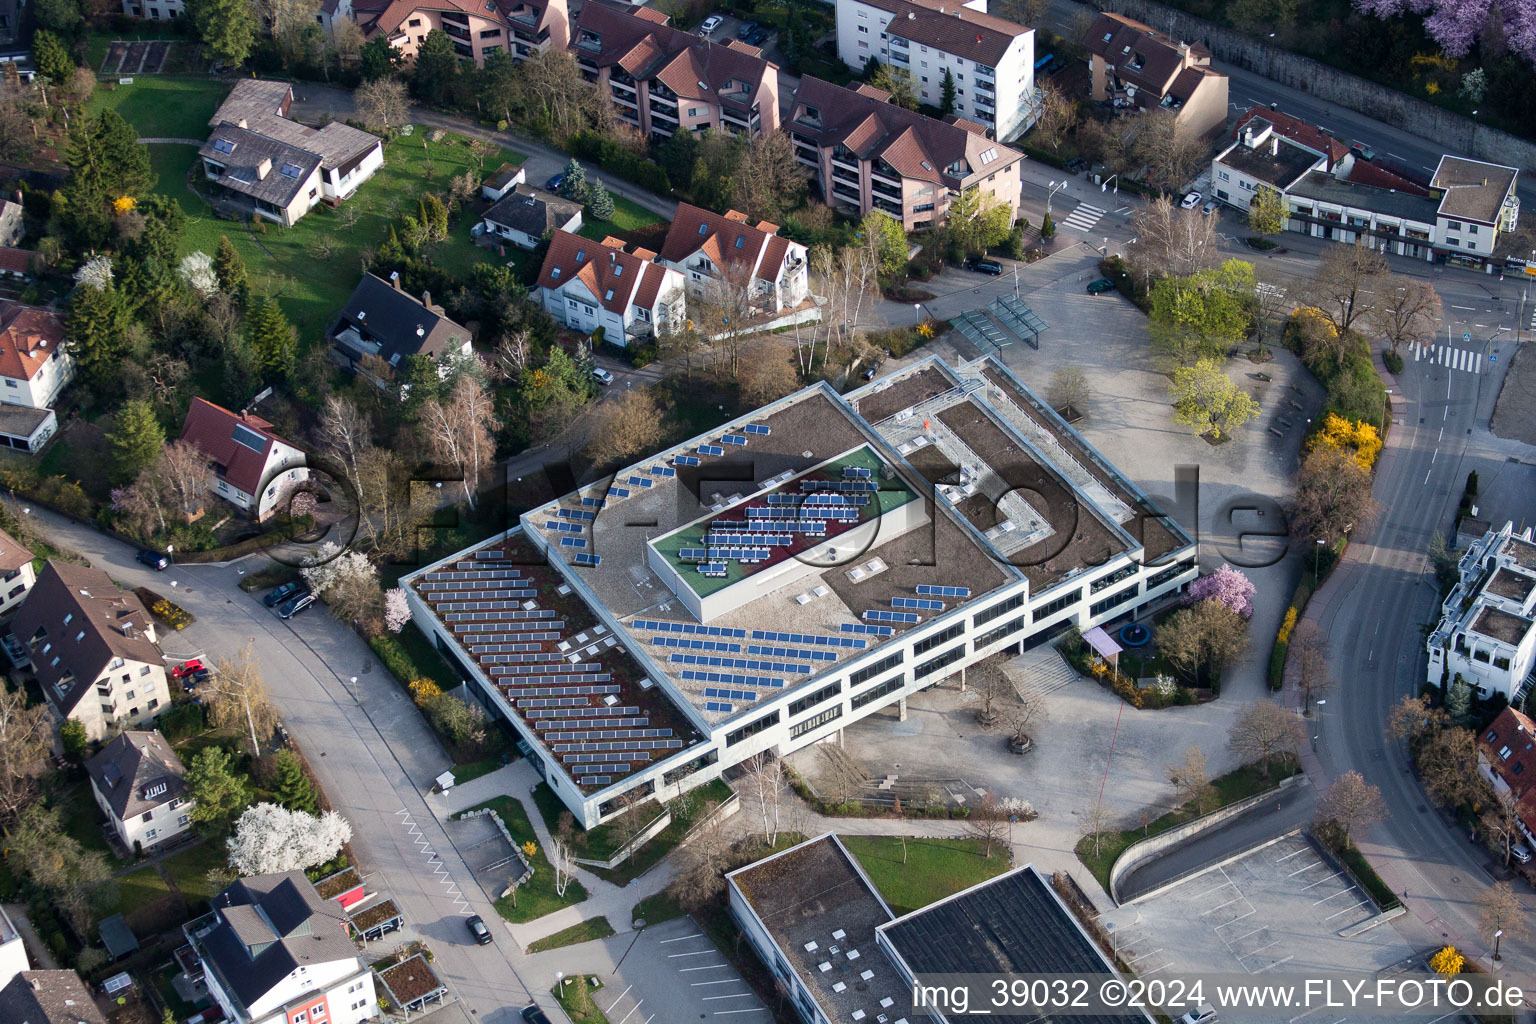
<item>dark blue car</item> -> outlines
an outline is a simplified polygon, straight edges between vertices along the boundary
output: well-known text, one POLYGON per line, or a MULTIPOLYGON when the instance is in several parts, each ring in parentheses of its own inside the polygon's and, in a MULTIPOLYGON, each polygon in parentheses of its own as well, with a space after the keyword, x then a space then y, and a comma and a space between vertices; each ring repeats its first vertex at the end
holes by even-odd
POLYGON ((557 192, 563 184, 565 175, 562 171, 548 179, 545 183, 545 190, 553 192, 557 192))

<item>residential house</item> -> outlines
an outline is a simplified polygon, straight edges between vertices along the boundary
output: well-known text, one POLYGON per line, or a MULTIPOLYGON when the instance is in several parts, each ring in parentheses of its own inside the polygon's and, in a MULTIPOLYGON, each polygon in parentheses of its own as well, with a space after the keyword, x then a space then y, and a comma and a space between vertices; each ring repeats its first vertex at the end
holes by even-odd
POLYGON ((745 214, 732 210, 722 215, 680 202, 660 253, 660 262, 683 273, 689 296, 722 303, 727 291, 744 288, 749 291, 751 307, 757 315, 774 316, 797 306, 808 298, 807 247, 780 235, 778 226, 764 220, 753 226, 745 214))
POLYGON ((655 253, 639 248, 626 253, 623 240, 611 236, 597 242, 562 230, 554 234, 536 282, 543 306, 555 319, 574 329, 590 333, 602 328, 605 341, 625 347, 651 339, 662 328, 675 328, 683 322, 686 306, 682 274, 657 260, 655 253))
POLYGON ((1489 532, 1465 551, 1458 562, 1459 580, 1443 602, 1440 620, 1428 639, 1428 682, 1435 686, 1452 685, 1459 677, 1481 697, 1502 696, 1514 704, 1529 687, 1536 662, 1536 546, 1531 526, 1518 533, 1508 521, 1501 530, 1489 532))
POLYGON ((11 623, 12 633, 26 647, 47 702, 60 720, 73 719, 82 722, 89 740, 101 740, 110 730, 131 728, 148 722, 169 706, 170 697, 162 655, 158 647, 154 623, 136 595, 120 589, 103 570, 49 560, 11 623))
POLYGON ((153 20, 172 20, 185 16, 185 8, 183 0, 122 0, 121 11, 125 15, 153 20))
POLYGON ((238 82, 209 122, 213 132, 199 150, 206 178, 244 200, 252 213, 290 227, 322 201, 335 206, 347 198, 384 163, 381 139, 337 120, 315 130, 289 118, 294 93, 288 83, 246 78, 238 82))
POLYGON ((61 970, 22 970, 0 989, 0 1024, 107 1024, 106 1017, 76 972, 61 970))
POLYGON ((1082 41, 1089 54, 1092 100, 1110 103, 1116 110, 1128 112, 1157 109, 1174 111, 1180 136, 1199 138, 1217 130, 1226 122, 1228 103, 1228 77, 1211 67, 1211 53, 1203 44, 1183 42, 1123 15, 1103 11, 1094 22, 1082 41))
POLYGON ((482 233, 496 239, 509 241, 522 249, 534 249, 552 232, 578 233, 583 225, 583 205, 540 189, 520 184, 483 214, 480 226, 482 233))
POLYGON ((216 494, 262 521, 266 519, 297 484, 308 478, 304 451, 276 436, 270 423, 246 410, 236 413, 200 398, 194 398, 188 410, 180 439, 193 442, 209 457, 217 478, 216 494))
POLYGON ((1017 215, 1023 154, 987 138, 981 126, 956 117, 940 121, 890 103, 889 94, 867 84, 846 89, 807 75, 802 79, 788 125, 797 159, 811 170, 825 203, 859 215, 878 208, 896 218, 907 231, 945 224, 953 196, 977 187, 1017 215))
MULTIPOLYGON (((18 930, 2 906, 0 906, 0 1000, 8 1001, 16 997, 5 993, 5 989, 17 975, 30 970, 30 964, 23 940, 18 930)), ((4 1020, 4 1011, 0 1009, 0 1020, 4 1020)))
POLYGON ((36 254, 29 250, 18 248, 0 246, 0 276, 26 279, 31 275, 36 254))
POLYGON ((481 197, 494 202, 503 198, 514 186, 522 184, 526 181, 526 166, 521 163, 504 162, 481 184, 481 197))
POLYGON ((1436 220, 1436 243, 1450 261, 1472 266, 1483 266, 1494 252, 1500 232, 1513 232, 1518 228, 1519 202, 1516 192, 1518 169, 1511 167, 1443 154, 1429 185, 1440 197, 1436 220))
POLYGON ((0 298, 0 446, 30 452, 38 451, 56 431, 57 425, 53 406, 65 385, 73 378, 74 366, 66 341, 64 318, 53 311, 0 298))
POLYGON ((321 898, 301 871, 242 878, 212 899, 212 911, 184 925, 183 930, 202 969, 208 992, 231 1024, 355 1024, 380 1015, 373 975, 348 936, 346 912, 337 903, 321 898))
POLYGON ((37 577, 33 567, 34 555, 6 532, 0 529, 0 620, 7 618, 15 612, 35 584, 37 577))
POLYGON ((520 63, 536 53, 564 49, 569 42, 570 26, 566 0, 367 0, 352 0, 358 23, 369 40, 382 34, 408 60, 413 60, 428 33, 439 28, 449 36, 457 55, 483 67, 487 55, 504 52, 520 63))
POLYGON ((1038 100, 1034 78, 1035 30, 986 13, 986 0, 962 4, 951 0, 836 0, 837 55, 856 72, 862 71, 871 57, 894 68, 908 71, 921 102, 939 107, 946 71, 955 85, 954 113, 981 126, 996 140, 1009 141, 1024 133, 1038 118, 1038 100))
POLYGON ((16 201, 0 199, 0 247, 12 247, 17 246, 24 234, 24 220, 23 209, 19 195, 16 201))
POLYGON ((1512 707, 1506 707, 1477 738, 1480 772, 1490 783, 1499 797, 1514 813, 1522 838, 1529 843, 1536 842, 1536 721, 1512 707))
POLYGON ((159 730, 128 730, 118 735, 86 763, 86 768, 97 804, 109 820, 123 848, 136 853, 150 849, 185 833, 190 827, 191 800, 187 797, 183 764, 159 730))
POLYGON ((375 355, 391 368, 397 368, 405 357, 418 354, 443 361, 465 358, 473 354, 470 331, 448 318, 442 306, 433 304, 431 294, 425 291, 419 300, 401 287, 398 271, 387 280, 366 272, 346 304, 333 321, 327 335, 332 342, 331 355, 344 368, 357 373, 364 358, 375 355))
POLYGON ((667 16, 652 8, 623 9, 601 0, 588 0, 578 15, 572 46, 584 78, 596 84, 600 95, 611 99, 621 119, 652 139, 665 139, 680 129, 699 133, 711 129, 756 136, 777 130, 779 116, 778 67, 763 58, 759 49, 735 39, 719 44, 669 26, 667 16))

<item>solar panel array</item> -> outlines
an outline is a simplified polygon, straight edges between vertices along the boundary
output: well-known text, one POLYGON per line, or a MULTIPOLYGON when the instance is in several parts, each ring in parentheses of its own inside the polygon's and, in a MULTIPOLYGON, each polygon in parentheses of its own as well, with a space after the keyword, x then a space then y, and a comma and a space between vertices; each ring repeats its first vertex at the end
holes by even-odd
POLYGON ((857 467, 852 466, 843 468, 842 473, 844 479, 870 479, 872 476, 872 470, 864 467, 857 467))
POLYGON ((739 653, 742 649, 741 644, 728 641, 720 641, 704 640, 667 636, 652 637, 652 645, 671 648, 707 651, 719 651, 729 653, 739 653))
POLYGON ((711 712, 725 713, 728 714, 733 712, 734 708, 732 704, 714 700, 707 700, 705 703, 705 710, 711 712))
POLYGON ((867 646, 867 642, 857 638, 824 636, 790 632, 780 632, 760 630, 752 630, 751 639, 769 641, 863 649, 867 646))
POLYGON ((799 658, 817 661, 833 661, 837 660, 837 655, 829 651, 818 651, 767 645, 749 644, 746 653, 755 655, 782 658, 799 658))
POLYGON ((674 653, 668 657, 672 663, 724 668, 735 668, 747 671, 807 674, 811 673, 811 666, 799 663, 766 662, 755 659, 674 653))
POLYGON ((751 691, 710 687, 705 687, 704 692, 707 697, 723 698, 750 702, 757 700, 757 694, 751 691))
POLYGON ((918 584, 915 589, 919 595, 927 595, 941 597, 947 597, 970 598, 970 589, 966 587, 945 586, 925 584, 918 584))
POLYGON ((743 446, 747 444, 749 440, 746 436, 737 434, 727 434, 722 436, 721 440, 723 444, 728 445, 743 446))
POLYGON ((653 475, 665 478, 672 478, 676 476, 676 472, 674 468, 662 465, 654 465, 649 468, 649 472, 653 475))
POLYGON ((585 521, 591 521, 595 519, 596 513, 592 511, 584 509, 570 509, 562 508, 558 510, 558 515, 564 518, 585 521))
POLYGON ((601 556, 583 552, 578 552, 573 557, 574 564, 582 566, 598 566, 601 562, 601 556))
POLYGON ((724 578, 728 576, 728 563, 722 562, 708 562, 697 565, 697 572, 701 575, 714 578, 724 578))
POLYGON ((627 488, 616 486, 610 487, 608 494, 610 498, 624 499, 629 497, 631 493, 627 488))
POLYGON ((766 533, 762 531, 740 532, 725 530, 716 530, 712 528, 706 539, 710 545, 766 546, 770 547, 787 546, 793 544, 793 537, 787 534, 766 533))
POLYGON ((922 598, 915 598, 895 597, 891 601, 892 606, 896 608, 910 609, 928 611, 942 611, 945 607, 945 603, 937 600, 922 598))
POLYGON ((586 507, 599 508, 603 505, 603 498, 594 496, 583 496, 581 500, 582 505, 586 507))
POLYGON ((686 633, 700 635, 747 638, 747 631, 739 628, 701 625, 690 623, 673 622, 661 620, 635 619, 631 624, 633 628, 661 632, 686 633))
POLYGON ((686 680, 706 682, 721 682, 772 688, 782 688, 786 682, 780 678, 712 672, 704 670, 688 669, 681 672, 681 676, 686 680))
POLYGON ((648 477, 636 475, 631 475, 627 480, 628 484, 635 487, 650 488, 654 485, 654 481, 648 477))
POLYGON ((906 612, 891 612, 880 610, 866 610, 862 616, 866 620, 879 623, 915 624, 920 621, 920 617, 914 613, 906 612))
POLYGON ((700 455, 707 456, 724 456, 724 448, 718 445, 706 444, 697 446, 696 450, 700 455))
POLYGON ((676 455, 673 461, 680 466, 689 466, 696 467, 701 465, 701 461, 698 457, 689 455, 676 455))
POLYGON ((840 623, 841 632, 855 633, 879 636, 891 636, 895 631, 889 626, 871 625, 860 623, 840 623))
POLYGON ((587 540, 583 537, 567 537, 560 537, 560 547, 586 548, 587 544, 587 540))
POLYGON ((802 492, 836 491, 841 492, 872 492, 878 490, 878 485, 871 480, 841 480, 833 481, 811 480, 802 480, 799 485, 802 492))
POLYGON ((750 564, 767 560, 771 555, 771 549, 767 547, 739 546, 728 546, 724 547, 711 547, 707 549, 705 557, 711 560, 728 559, 750 564))

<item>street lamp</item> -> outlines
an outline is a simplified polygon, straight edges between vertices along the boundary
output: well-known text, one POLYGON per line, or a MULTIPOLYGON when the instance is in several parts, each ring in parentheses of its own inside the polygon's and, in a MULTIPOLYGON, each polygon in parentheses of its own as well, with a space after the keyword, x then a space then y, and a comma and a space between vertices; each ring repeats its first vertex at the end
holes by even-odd
POLYGON ((1320 699, 1315 702, 1316 706, 1317 723, 1312 736, 1312 749, 1316 753, 1320 732, 1322 727, 1321 720, 1323 714, 1322 707, 1327 704, 1327 699, 1320 699))
POLYGON ((1314 592, 1318 586, 1318 581, 1320 557, 1321 548, 1326 542, 1322 539, 1315 540, 1314 575, 1314 592))
POLYGON ((1501 938, 1504 933, 1504 929, 1498 929, 1495 933, 1495 950, 1493 955, 1493 959, 1496 963, 1501 960, 1500 949, 1501 938))
POLYGON ((1118 173, 1112 174, 1110 178, 1101 183, 1101 192, 1107 191, 1110 182, 1114 182, 1114 194, 1118 194, 1118 173))
POLYGON ((1051 212, 1052 201, 1054 194, 1065 189, 1068 185, 1068 181, 1065 179, 1059 182, 1053 180, 1048 183, 1048 190, 1046 214, 1049 215, 1051 212))

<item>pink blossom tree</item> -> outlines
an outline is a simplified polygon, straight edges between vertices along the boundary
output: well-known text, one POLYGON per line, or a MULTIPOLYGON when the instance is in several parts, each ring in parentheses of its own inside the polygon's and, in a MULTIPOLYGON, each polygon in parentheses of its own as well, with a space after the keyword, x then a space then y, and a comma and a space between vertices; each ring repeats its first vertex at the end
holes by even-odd
POLYGON ((1192 605, 1208 599, 1214 599, 1246 619, 1253 614, 1252 598, 1255 592, 1255 586, 1243 573, 1229 564, 1225 563, 1214 572, 1198 579, 1189 586, 1185 602, 1192 605))
POLYGON ((1527 0, 1354 0, 1355 9, 1364 14, 1385 18, 1408 14, 1424 15, 1425 30, 1441 47, 1447 56, 1458 58, 1465 56, 1476 42, 1493 26, 1497 25, 1507 46, 1530 63, 1536 64, 1536 5, 1527 0))

